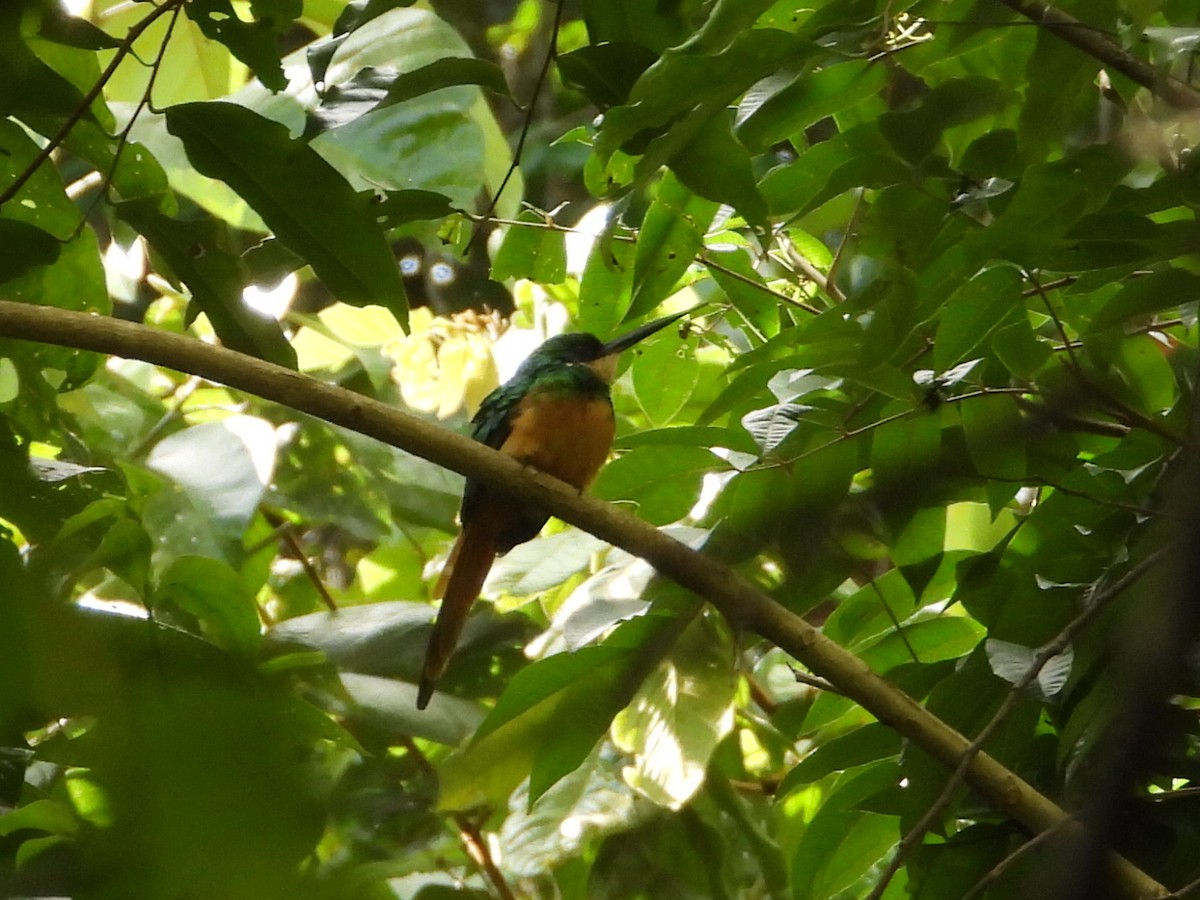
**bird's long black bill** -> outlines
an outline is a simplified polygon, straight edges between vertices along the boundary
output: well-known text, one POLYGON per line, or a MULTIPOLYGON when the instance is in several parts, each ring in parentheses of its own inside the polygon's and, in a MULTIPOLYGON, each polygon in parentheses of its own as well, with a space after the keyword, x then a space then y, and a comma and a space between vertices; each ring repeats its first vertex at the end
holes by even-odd
POLYGON ((607 356, 619 353, 694 311, 690 309, 654 320, 608 342, 602 348, 599 357, 607 356))

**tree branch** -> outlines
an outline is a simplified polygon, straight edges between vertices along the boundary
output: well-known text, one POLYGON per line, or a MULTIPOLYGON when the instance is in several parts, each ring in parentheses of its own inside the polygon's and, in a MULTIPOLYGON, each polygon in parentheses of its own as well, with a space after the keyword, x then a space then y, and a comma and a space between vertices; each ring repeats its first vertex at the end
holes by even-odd
POLYGON ((997 0, 1015 11, 1145 88, 1172 107, 1182 110, 1200 109, 1200 93, 1190 86, 1170 76, 1162 76, 1152 65, 1126 51, 1099 31, 1051 5, 1034 0, 997 0))
MULTIPOLYGON (((660 572, 711 603, 735 624, 766 638, 946 766, 954 770, 970 749, 970 741, 874 672, 862 661, 722 564, 679 543, 650 524, 612 505, 584 495, 546 475, 528 472, 519 462, 455 432, 433 425, 376 401, 284 368, 190 338, 115 319, 47 307, 0 301, 0 337, 30 340, 137 359, 203 377, 270 400, 388 443, 529 502, 651 563, 660 572)), ((984 752, 976 754, 965 767, 964 779, 1001 811, 1035 834, 1056 826, 1068 831, 1079 828, 1058 806, 984 752)), ((1109 854, 1110 884, 1121 894, 1130 898, 1166 896, 1166 889, 1123 857, 1109 854)))

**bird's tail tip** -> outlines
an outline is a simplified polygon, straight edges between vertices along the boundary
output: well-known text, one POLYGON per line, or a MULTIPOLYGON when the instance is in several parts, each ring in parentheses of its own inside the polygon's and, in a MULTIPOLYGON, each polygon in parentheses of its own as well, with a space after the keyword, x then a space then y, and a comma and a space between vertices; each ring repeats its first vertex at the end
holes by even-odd
POLYGON ((418 688, 417 702, 416 705, 419 710, 424 710, 427 706, 431 699, 435 689, 435 681, 422 676, 418 688))

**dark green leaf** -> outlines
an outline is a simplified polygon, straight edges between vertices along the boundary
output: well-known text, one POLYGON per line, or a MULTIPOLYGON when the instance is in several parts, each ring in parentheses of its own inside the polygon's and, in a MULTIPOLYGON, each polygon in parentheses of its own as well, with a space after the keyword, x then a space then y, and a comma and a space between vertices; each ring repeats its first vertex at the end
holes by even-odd
POLYGON ((243 298, 243 291, 250 283, 248 270, 235 254, 226 226, 214 219, 183 221, 163 215, 152 201, 130 201, 117 205, 118 214, 142 233, 180 281, 186 284, 198 309, 206 314, 219 338, 229 348, 295 369, 297 364, 295 352, 285 338, 277 320, 249 308, 243 298))
POLYGON ((423 94, 458 85, 478 85, 499 96, 512 99, 503 70, 491 61, 467 57, 446 57, 412 71, 398 75, 392 82, 377 108, 383 108, 423 94))
POLYGON ((999 266, 985 270, 954 292, 946 301, 939 318, 935 340, 933 361, 936 371, 942 372, 981 353, 983 345, 993 330, 1006 320, 1013 309, 1023 307, 1022 290, 1023 282, 1018 270, 1008 266, 999 266))
POLYGON ((866 60, 852 60, 815 71, 804 71, 782 85, 772 84, 763 89, 764 96, 748 95, 749 104, 743 104, 737 128, 738 137, 751 149, 766 148, 800 133, 815 122, 849 107, 879 92, 885 84, 886 72, 884 68, 866 60))
POLYGON ((682 183, 699 195, 734 208, 751 225, 765 227, 767 212, 766 202, 760 194, 754 179, 749 153, 734 134, 729 117, 720 111, 699 129, 698 133, 671 158, 670 166, 682 183))
POLYGON ((192 0, 184 7, 188 15, 208 38, 224 44, 231 52, 252 69, 266 87, 275 92, 286 90, 288 83, 284 74, 276 41, 277 36, 288 24, 288 20, 274 21, 264 18, 253 22, 243 21, 234 10, 229 0, 192 0))
POLYGON ((61 245, 54 236, 31 224, 7 218, 0 218, 0 246, 4 246, 4 252, 0 259, 0 284, 16 278, 37 267, 52 264, 58 257, 61 245))
POLYGON ((380 304, 391 310, 403 324, 407 322, 407 307, 398 267, 382 232, 375 220, 370 197, 356 193, 340 174, 305 143, 290 138, 286 128, 237 105, 226 103, 194 103, 175 106, 167 111, 168 130, 184 141, 190 159, 200 172, 228 183, 254 208, 282 242, 305 259, 340 300, 355 305, 380 304))
POLYGON ((1095 333, 1120 324, 1130 319, 1178 307, 1200 299, 1200 275, 1179 268, 1169 268, 1128 281, 1091 319, 1090 332, 1095 333))
POLYGON ((589 45, 557 56, 557 64, 564 81, 569 85, 579 90, 597 107, 604 110, 626 102, 633 86, 641 75, 658 57, 643 44, 628 42, 612 42, 589 45))
POLYGON ((220 646, 247 655, 256 652, 259 641, 259 622, 254 600, 244 589, 236 572, 226 564, 211 558, 196 556, 183 556, 174 560, 157 580, 154 596, 156 604, 172 604, 198 618, 206 633, 220 646))

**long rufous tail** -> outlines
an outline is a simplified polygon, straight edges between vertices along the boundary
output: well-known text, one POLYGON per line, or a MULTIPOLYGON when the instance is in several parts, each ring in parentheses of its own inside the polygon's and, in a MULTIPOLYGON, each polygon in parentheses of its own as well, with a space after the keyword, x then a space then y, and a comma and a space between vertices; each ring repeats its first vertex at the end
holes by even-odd
POLYGON ((477 598, 496 556, 499 510, 489 509, 485 506, 463 527, 433 594, 442 596, 442 603, 430 636, 419 686, 417 703, 418 709, 425 709, 432 695, 437 681, 444 672, 457 644, 471 607, 477 598))

